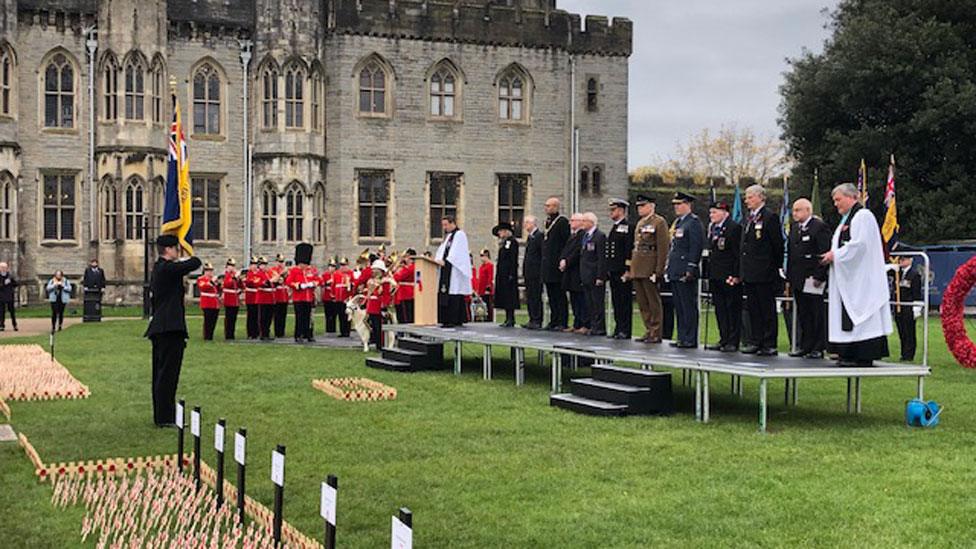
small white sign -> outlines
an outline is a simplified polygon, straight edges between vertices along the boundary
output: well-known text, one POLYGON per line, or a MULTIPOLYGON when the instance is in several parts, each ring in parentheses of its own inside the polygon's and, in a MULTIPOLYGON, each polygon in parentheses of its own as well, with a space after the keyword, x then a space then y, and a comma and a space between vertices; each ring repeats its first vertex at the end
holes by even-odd
POLYGON ((224 431, 224 426, 218 423, 219 424, 215 424, 214 435, 214 446, 216 451, 220 452, 224 452, 224 440, 225 436, 224 431))
POLYGON ((391 549, 412 549, 412 529, 399 520, 398 516, 393 516, 392 519, 391 542, 391 549))
POLYGON ((271 480, 278 486, 283 487, 284 483, 284 474, 285 456, 277 451, 272 451, 271 480))
POLYGON ((200 413, 194 409, 191 413, 191 434, 196 437, 200 437, 200 413))
POLYGON ((241 433, 235 433, 235 442, 234 457, 236 462, 241 465, 245 465, 246 437, 241 435, 241 433))
POLYGON ((184 426, 184 409, 183 404, 177 403, 176 408, 176 423, 177 427, 182 429, 184 426))
POLYGON ((321 495, 320 516, 334 527, 336 523, 337 490, 325 482, 321 483, 321 495))

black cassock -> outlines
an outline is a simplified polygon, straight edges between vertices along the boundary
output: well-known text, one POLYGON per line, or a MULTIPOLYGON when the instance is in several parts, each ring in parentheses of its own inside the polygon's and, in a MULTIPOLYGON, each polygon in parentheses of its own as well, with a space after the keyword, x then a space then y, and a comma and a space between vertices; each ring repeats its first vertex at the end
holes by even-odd
POLYGON ((514 237, 510 237, 500 242, 495 269, 495 307, 504 310, 514 310, 519 308, 520 304, 518 288, 518 277, 519 243, 514 237))

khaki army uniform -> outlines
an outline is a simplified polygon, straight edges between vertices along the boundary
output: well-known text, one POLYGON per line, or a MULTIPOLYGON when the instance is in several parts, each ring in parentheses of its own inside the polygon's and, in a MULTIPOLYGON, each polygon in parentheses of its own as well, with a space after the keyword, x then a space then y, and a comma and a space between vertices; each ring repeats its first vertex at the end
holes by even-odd
POLYGON ((663 279, 670 241, 667 223, 662 216, 654 214, 638 221, 635 228, 634 245, 631 260, 629 275, 634 282, 636 297, 646 331, 644 340, 657 343, 662 337, 663 310, 658 285, 663 279))

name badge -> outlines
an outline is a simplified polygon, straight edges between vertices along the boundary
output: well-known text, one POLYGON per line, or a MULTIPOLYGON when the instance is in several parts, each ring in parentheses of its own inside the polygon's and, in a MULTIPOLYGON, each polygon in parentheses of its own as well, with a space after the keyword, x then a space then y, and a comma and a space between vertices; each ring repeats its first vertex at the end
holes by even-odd
POLYGON ((653 228, 655 227, 648 225, 644 225, 646 226, 641 227, 640 231, 642 234, 645 233, 653 233, 655 229, 653 228))
POLYGON ((675 238, 682 238, 684 235, 684 230, 682 229, 677 229, 675 233, 675 238))
POLYGON ((591 243, 588 243, 586 247, 587 251, 591 251, 591 252, 595 250, 595 246, 594 243, 590 242, 591 243))
POLYGON ((755 228, 757 231, 762 229, 763 227, 763 222, 758 222, 755 224, 755 228))
POLYGON ((802 242, 806 242, 810 241, 810 235, 803 235, 801 239, 802 242))
POLYGON ((620 225, 616 228, 616 232, 621 233, 625 233, 623 234, 629 233, 629 226, 627 225, 620 225))
POLYGON ((717 239, 717 248, 720 250, 724 251, 726 247, 726 239, 723 237, 721 237, 717 239))
POLYGON ((911 282, 908 280, 902 280, 900 283, 901 288, 902 287, 906 287, 907 288, 911 286, 911 282))

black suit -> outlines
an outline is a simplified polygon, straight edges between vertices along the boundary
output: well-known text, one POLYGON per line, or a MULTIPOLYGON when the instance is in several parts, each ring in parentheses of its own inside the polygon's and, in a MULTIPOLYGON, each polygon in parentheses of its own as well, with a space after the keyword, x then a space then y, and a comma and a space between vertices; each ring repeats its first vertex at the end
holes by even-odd
POLYGON ((784 245, 781 226, 777 215, 764 206, 754 214, 749 213, 742 234, 740 269, 750 323, 750 345, 765 349, 776 350, 778 337, 778 323, 775 299, 782 282, 777 273, 784 263, 784 245))
POLYGON ((710 224, 707 237, 709 251, 708 260, 708 279, 720 335, 719 346, 739 346, 741 332, 742 306, 742 297, 741 284, 729 284, 729 278, 739 278, 739 269, 742 227, 729 217, 719 225, 710 224))
POLYGON ((187 335, 184 301, 184 276, 200 268, 201 262, 198 258, 192 257, 184 261, 170 261, 160 258, 155 264, 150 285, 153 312, 145 336, 151 339, 153 373, 152 386, 154 418, 156 424, 174 423, 175 417, 175 398, 187 335))
POLYGON ((901 343, 901 360, 908 361, 913 361, 917 346, 916 337, 916 320, 914 314, 914 307, 906 303, 923 301, 922 278, 919 268, 912 266, 907 271, 899 266, 898 278, 896 287, 894 271, 889 273, 890 301, 903 303, 900 307, 896 304, 891 306, 901 343))
POLYGON ((588 316, 588 321, 587 325, 592 335, 605 335, 606 331, 605 304, 607 267, 606 258, 606 235, 598 229, 594 229, 592 236, 584 233, 581 239, 580 276, 586 300, 588 316))
POLYGON ((519 308, 518 275, 519 243, 513 236, 504 240, 500 243, 497 258, 495 265, 494 298, 494 306, 506 311, 506 323, 514 323, 514 311, 519 308))
POLYGON ((629 269, 631 255, 634 245, 634 228, 625 218, 614 223, 607 237, 606 251, 607 271, 607 279, 610 285, 615 326, 613 335, 622 335, 629 339, 632 333, 633 303, 633 284, 630 280, 624 281, 620 279, 629 269))
POLYGON ((672 288, 677 326, 677 341, 682 344, 698 346, 698 292, 697 281, 704 242, 703 228, 701 222, 692 212, 675 221, 667 263, 666 273, 672 288))
POLYGON ((790 284, 796 307, 797 321, 800 333, 798 351, 808 353, 816 351, 821 352, 826 348, 826 307, 823 294, 808 294, 803 292, 807 279, 812 278, 822 283, 826 283, 828 275, 828 267, 820 264, 821 256, 830 250, 832 233, 827 225, 819 218, 811 217, 805 224, 793 223, 790 229, 788 244, 787 279, 790 284))
POLYGON ((6 314, 9 310, 13 328, 17 329, 17 323, 15 311, 15 289, 18 284, 12 273, 8 272, 0 275, 0 330, 5 330, 6 314))
MULTIPOLYGON (((577 329, 587 327, 588 319, 586 307, 586 299, 580 275, 580 259, 582 248, 582 231, 578 231, 569 238, 564 248, 560 258, 566 262, 561 285, 563 295, 569 291, 570 302, 572 306, 574 319, 572 327, 577 329)), ((568 328, 568 315, 567 323, 568 328)))
POLYGON ((527 236, 522 268, 526 289, 527 306, 529 318, 529 324, 535 326, 541 326, 543 319, 542 286, 542 252, 543 234, 541 230, 537 229, 527 236))
POLYGON ((563 274, 559 269, 559 262, 566 244, 570 237, 570 227, 568 219, 563 215, 548 216, 546 221, 542 245, 542 262, 541 267, 542 277, 549 300, 550 312, 549 328, 564 328, 568 326, 568 312, 566 290, 563 286, 563 274))
POLYGON ((95 289, 100 290, 105 288, 105 278, 104 271, 99 267, 94 267, 89 266, 85 271, 83 277, 82 286, 86 289, 95 289))

